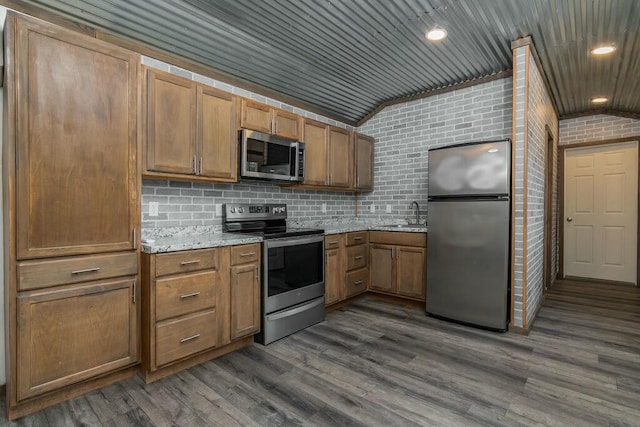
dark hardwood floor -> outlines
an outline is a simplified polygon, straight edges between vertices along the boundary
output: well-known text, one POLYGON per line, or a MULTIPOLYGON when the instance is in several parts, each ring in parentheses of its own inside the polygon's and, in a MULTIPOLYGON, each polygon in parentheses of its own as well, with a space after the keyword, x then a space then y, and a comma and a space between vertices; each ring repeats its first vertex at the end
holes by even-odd
POLYGON ((119 383, 10 423, 1 420, 0 425, 42 426, 46 425, 163 426, 273 426, 292 425, 315 426, 382 426, 467 425, 640 426, 640 291, 638 287, 584 282, 558 281, 549 292, 532 331, 528 336, 487 332, 430 318, 421 310, 366 298, 329 314, 325 322, 265 347, 257 344, 147 386, 138 378, 119 383))

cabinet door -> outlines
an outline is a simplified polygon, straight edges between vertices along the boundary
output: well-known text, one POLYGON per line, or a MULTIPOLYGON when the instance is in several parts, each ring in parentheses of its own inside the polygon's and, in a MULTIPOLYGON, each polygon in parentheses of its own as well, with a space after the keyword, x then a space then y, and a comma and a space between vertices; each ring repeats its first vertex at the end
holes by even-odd
POLYGON ((305 156, 305 174, 304 183, 312 185, 326 185, 328 177, 327 169, 328 141, 328 125, 311 120, 305 120, 303 128, 303 139, 306 151, 305 156))
POLYGON ((237 140, 235 110, 236 112, 236 98, 229 94, 210 88, 198 86, 197 91, 197 109, 198 113, 197 134, 197 145, 199 152, 199 175, 217 178, 227 181, 237 181, 237 140))
POLYGON ((16 152, 17 250, 19 259, 69 255, 126 250, 134 247, 133 229, 139 221, 136 159, 137 137, 137 86, 139 59, 137 55, 109 44, 40 22, 22 18, 17 20, 15 52, 10 53, 15 59, 16 114, 17 122, 15 148, 16 152))
POLYGON ((272 134, 272 123, 271 108, 270 106, 246 99, 242 99, 241 110, 241 127, 269 134, 272 134))
POLYGON ((330 305, 343 299, 344 267, 343 269, 342 254, 342 249, 329 249, 325 251, 325 305, 330 305))
POLYGON ((329 132, 329 185, 339 187, 348 187, 351 185, 352 167, 352 148, 350 135, 348 131, 338 128, 330 127, 329 132))
POLYGON ((138 362, 138 334, 136 306, 133 297, 135 279, 123 279, 114 281, 93 282, 86 284, 24 293, 18 296, 17 311, 17 399, 22 400, 138 362))
POLYGON ((355 188, 361 190, 373 190, 373 165, 374 139, 363 135, 355 134, 355 145, 354 149, 355 157, 355 188))
POLYGON ((231 307, 231 340, 260 332, 260 308, 259 263, 231 267, 231 287, 230 291, 231 307))
POLYGON ((426 278, 425 270, 426 256, 426 248, 406 247, 400 246, 396 248, 397 260, 397 292, 399 295, 423 299, 425 298, 426 290, 425 282, 426 278))
POLYGON ((299 140, 301 139, 301 128, 300 124, 301 120, 300 116, 288 111, 273 109, 273 118, 274 134, 280 136, 292 139, 299 140))
POLYGON ((373 244, 370 247, 370 280, 369 285, 371 289, 387 292, 393 292, 395 283, 394 246, 373 244))
POLYGON ((146 171, 186 174, 192 175, 196 173, 196 140, 195 136, 196 122, 196 85, 191 80, 159 71, 148 69, 147 74, 147 122, 146 145, 146 171))

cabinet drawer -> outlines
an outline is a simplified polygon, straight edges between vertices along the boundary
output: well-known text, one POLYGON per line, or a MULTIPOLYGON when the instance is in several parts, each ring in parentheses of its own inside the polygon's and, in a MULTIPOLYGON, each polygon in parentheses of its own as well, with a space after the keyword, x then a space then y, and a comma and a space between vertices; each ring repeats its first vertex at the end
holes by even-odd
POLYGON ((368 242, 368 231, 364 231, 360 232, 356 232, 348 233, 347 236, 347 246, 351 246, 355 245, 364 244, 368 242))
POLYGON ((219 263, 218 258, 219 254, 217 249, 203 249, 201 250, 193 250, 162 254, 156 255, 156 276, 158 277, 166 275, 210 269, 217 270, 219 263))
POLYGON ((231 265, 235 265, 248 263, 253 262, 259 260, 260 254, 260 244, 256 243, 257 244, 252 244, 235 246, 231 247, 231 265))
POLYGON ((346 275, 345 293, 345 297, 350 297, 363 292, 367 290, 368 286, 368 278, 369 276, 368 271, 365 267, 361 269, 349 272, 346 275))
POLYGON ((351 270, 364 267, 367 265, 367 245, 360 245, 356 246, 352 246, 347 248, 347 270, 351 270))
POLYGON ((325 250, 334 249, 342 247, 344 244, 344 234, 337 234, 333 235, 329 235, 325 237, 325 250))
POLYGON ((217 321, 216 310, 213 309, 205 312, 201 312, 174 320, 171 320, 160 323, 156 326, 156 366, 161 366, 187 356, 216 346, 217 340, 217 321))
POLYGON ((370 231, 369 240, 372 243, 380 243, 384 244, 408 246, 425 247, 427 246, 427 233, 404 232, 388 231, 370 231))
POLYGON ((209 271, 197 273, 164 278, 156 280, 156 320, 162 320, 206 309, 215 307, 215 288, 216 272, 209 271))
POLYGON ((72 257, 54 260, 40 261, 27 261, 18 263, 18 290, 22 291, 66 284, 70 284, 116 277, 137 275, 138 269, 138 256, 136 252, 125 252, 114 254, 72 257))

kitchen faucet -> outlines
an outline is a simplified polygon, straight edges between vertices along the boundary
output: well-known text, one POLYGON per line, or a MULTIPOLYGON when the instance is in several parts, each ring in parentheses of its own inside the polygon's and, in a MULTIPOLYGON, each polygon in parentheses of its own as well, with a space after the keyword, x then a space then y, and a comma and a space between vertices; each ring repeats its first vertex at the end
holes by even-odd
POLYGON ((415 224, 417 225, 419 224, 419 220, 420 210, 419 205, 417 201, 412 201, 410 207, 411 210, 413 210, 414 204, 416 209, 415 216, 415 224))

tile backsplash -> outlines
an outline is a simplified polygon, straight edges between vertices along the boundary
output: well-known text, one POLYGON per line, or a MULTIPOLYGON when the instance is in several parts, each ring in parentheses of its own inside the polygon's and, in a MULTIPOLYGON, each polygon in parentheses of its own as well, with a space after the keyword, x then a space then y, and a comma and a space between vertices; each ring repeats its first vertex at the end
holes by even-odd
POLYGON ((329 221, 355 217, 355 208, 354 195, 349 192, 341 192, 318 190, 304 190, 281 187, 276 183, 256 181, 249 181, 231 184, 218 184, 144 179, 142 187, 142 228, 146 229, 162 227, 213 226, 215 230, 221 228, 222 218, 216 215, 216 205, 227 203, 287 203, 290 219, 296 221, 312 221, 316 220, 329 221), (149 216, 149 202, 158 202, 158 216, 149 216), (326 213, 322 212, 322 204, 326 204, 326 213))

